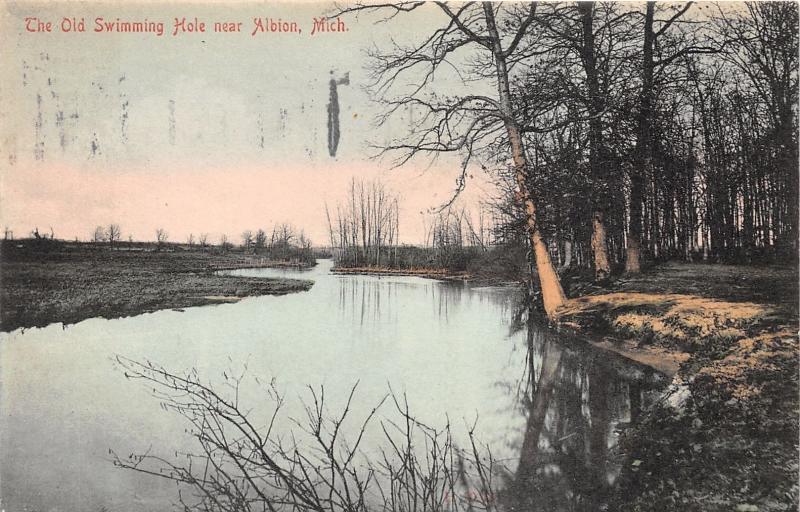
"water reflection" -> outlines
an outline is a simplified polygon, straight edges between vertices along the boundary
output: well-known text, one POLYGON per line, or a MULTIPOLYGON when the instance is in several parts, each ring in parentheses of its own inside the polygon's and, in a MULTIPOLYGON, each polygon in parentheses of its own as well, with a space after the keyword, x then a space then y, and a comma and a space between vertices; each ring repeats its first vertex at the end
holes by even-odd
MULTIPOLYGON (((402 323, 424 337, 423 310, 435 317, 437 326, 448 326, 447 334, 455 333, 460 342, 474 345, 481 336, 477 331, 469 333, 466 320, 479 312, 490 312, 501 317, 506 328, 505 341, 493 330, 491 350, 506 356, 502 377, 491 386, 505 396, 485 393, 494 397, 473 411, 481 418, 477 428, 497 459, 503 462, 504 483, 498 494, 498 505, 507 510, 594 511, 603 507, 619 474, 623 460, 616 449, 620 431, 630 426, 659 396, 666 383, 663 376, 652 369, 542 327, 543 322, 529 312, 525 298, 509 288, 477 288, 461 283, 447 283, 409 278, 346 275, 336 277, 339 316, 352 322, 368 333, 402 323), (421 309, 408 315, 413 300, 421 309)), ((445 402, 419 411, 426 420, 436 421, 436 411, 456 414, 469 389, 464 385, 459 395, 451 395, 445 402)), ((433 374, 434 382, 470 371, 457 362, 444 373, 433 374)), ((475 367, 474 379, 480 380, 480 372, 495 364, 475 367)), ((488 315, 480 314, 477 318, 489 321, 488 315)), ((434 362, 428 359, 427 368, 433 368, 434 362)), ((456 352, 449 352, 449 356, 457 360, 456 352)))
POLYGON ((396 322, 398 317, 398 310, 407 306, 403 299, 410 294, 414 294, 414 299, 430 306, 430 311, 436 315, 439 322, 447 323, 451 322, 451 311, 459 311, 465 298, 479 305, 486 303, 498 308, 504 313, 514 305, 514 293, 507 288, 472 288, 462 282, 443 282, 429 281, 421 283, 419 278, 340 275, 336 277, 338 284, 338 312, 340 317, 355 320, 360 326, 384 324, 396 322))
MULTIPOLYGON (((330 274, 330 260, 309 271, 262 269, 235 272, 248 275, 307 278, 316 282, 309 292, 247 299, 235 304, 160 312, 115 320, 91 319, 63 329, 60 325, 0 334, 0 495, 7 510, 159 510, 175 499, 175 488, 141 475, 109 470, 108 448, 127 453, 152 448, 153 453, 169 454, 186 442, 185 424, 161 409, 148 390, 127 381, 110 363, 116 354, 135 360, 151 360, 177 372, 194 368, 211 381, 231 367, 248 362, 250 372, 266 381, 273 378, 287 398, 287 413, 302 418, 303 410, 297 399, 307 387, 324 385, 333 412, 343 404, 356 381, 361 381, 353 415, 367 414, 389 389, 405 394, 416 416, 440 427, 450 417, 455 425, 471 425, 478 417, 477 434, 504 465, 505 490, 498 495, 508 510, 590 510, 603 500, 618 473, 620 461, 615 456, 616 430, 631 420, 652 401, 660 380, 652 372, 538 328, 511 289, 487 288, 408 277, 340 276, 330 274)), ((259 388, 242 391, 257 409, 263 396, 259 388)), ((453 442, 468 447, 466 432, 460 427, 453 442)), ((379 435, 363 446, 380 452, 379 435)))
POLYGON ((506 475, 506 488, 501 495, 504 506, 510 510, 591 511, 602 509, 620 471, 623 457, 615 452, 619 431, 637 420, 642 410, 656 400, 665 384, 661 375, 648 368, 541 329, 531 317, 527 324, 528 359, 525 373, 521 379, 506 388, 516 389, 519 409, 527 417, 523 435, 517 446, 519 457, 515 471, 506 475))

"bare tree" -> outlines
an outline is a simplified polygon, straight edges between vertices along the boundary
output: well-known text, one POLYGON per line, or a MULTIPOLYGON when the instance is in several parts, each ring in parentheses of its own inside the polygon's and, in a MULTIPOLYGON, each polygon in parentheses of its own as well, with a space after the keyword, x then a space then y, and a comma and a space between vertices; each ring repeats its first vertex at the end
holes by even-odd
POLYGON ((223 233, 220 237, 220 246, 223 252, 226 252, 230 247, 230 243, 226 234, 223 233))
POLYGON ((109 243, 113 244, 121 239, 121 229, 119 225, 114 223, 110 223, 106 231, 106 238, 109 243))
POLYGON ((335 219, 332 219, 326 204, 326 211, 331 245, 336 251, 337 264, 341 266, 378 266, 388 264, 388 251, 397 241, 399 209, 397 197, 379 181, 357 181, 353 178, 346 202, 337 204, 335 219))
POLYGON ((252 231, 246 229, 241 235, 242 245, 245 250, 249 250, 252 245, 254 240, 252 231))
POLYGON ((285 260, 289 258, 296 240, 296 230, 294 226, 288 223, 284 222, 274 226, 272 232, 269 245, 271 255, 279 259, 285 260))
POLYGON ((305 236, 304 230, 300 230, 300 232, 297 238, 297 245, 299 249, 304 250, 310 250, 312 247, 312 243, 310 239, 305 236))
POLYGON ((691 55, 717 53, 719 49, 699 41, 703 31, 698 31, 693 22, 689 22, 688 29, 681 29, 684 16, 692 6, 691 2, 661 7, 654 0, 646 3, 642 24, 642 32, 641 83, 639 93, 636 125, 636 143, 633 156, 633 167, 630 172, 631 189, 629 204, 628 246, 626 256, 626 273, 638 273, 640 269, 643 230, 642 215, 645 192, 646 177, 653 173, 654 129, 657 110, 655 94, 661 83, 671 78, 667 71, 668 67, 680 64, 681 60, 691 55))
POLYGON ((283 247, 289 247, 295 238, 295 227, 285 222, 280 224, 276 224, 273 229, 270 243, 272 246, 283 247))
POLYGON ((203 249, 204 251, 208 244, 208 234, 206 233, 201 233, 198 238, 198 241, 200 245, 203 249))
POLYGON ((267 241, 267 235, 264 230, 259 228, 255 234, 254 245, 257 250, 263 249, 266 245, 267 241))
POLYGON ((750 168, 744 177, 734 177, 733 181, 744 197, 744 205, 741 222, 730 222, 728 233, 717 233, 717 239, 728 238, 729 246, 736 246, 738 237, 750 248, 756 246, 756 224, 762 224, 762 230, 774 234, 765 238, 787 254, 796 255, 798 250, 798 213, 799 196, 797 167, 798 157, 798 134, 797 108, 800 85, 798 70, 800 59, 798 52, 798 4, 794 2, 747 2, 745 10, 721 10, 716 25, 721 38, 729 47, 722 55, 733 70, 735 96, 741 97, 738 112, 741 119, 744 110, 754 110, 753 116, 763 128, 763 141, 753 140, 757 135, 744 126, 742 141, 747 159, 743 163, 750 168), (771 184, 764 187, 780 193, 779 203, 770 208, 772 219, 757 223, 757 200, 751 197, 759 187, 755 179, 764 176, 771 184), (750 89, 748 98, 738 89, 746 87, 750 89), (739 223, 743 227, 741 235, 734 234, 739 223), (766 162, 753 161, 753 157, 762 157, 766 162))
POLYGON ((96 243, 103 242, 107 239, 107 234, 105 229, 101 226, 96 226, 92 236, 92 241, 96 243))
MULTIPOLYGON (((591 249, 596 280, 603 281, 610 276, 612 259, 609 254, 609 224, 620 223, 625 213, 615 200, 621 195, 622 174, 613 147, 609 142, 611 129, 618 121, 611 115, 614 107, 624 103, 630 94, 634 42, 635 32, 632 28, 632 21, 638 13, 623 4, 581 1, 566 3, 552 3, 544 5, 534 24, 543 36, 535 50, 555 66, 550 70, 554 81, 545 88, 555 93, 554 99, 549 99, 547 92, 540 98, 560 105, 560 121, 553 126, 581 126, 588 151, 588 181, 591 193, 587 197, 589 204, 589 218, 591 226, 591 249)), ((527 99, 538 94, 525 92, 522 96, 527 99)), ((531 123, 543 122, 534 118, 531 123)), ((537 146, 544 144, 539 139, 537 146)))
POLYGON ((179 500, 186 511, 242 511, 285 510, 328 512, 378 510, 421 511, 496 510, 496 498, 493 483, 498 470, 490 452, 475 440, 473 424, 469 431, 470 445, 463 450, 455 444, 449 422, 442 428, 431 428, 412 415, 407 400, 390 392, 360 419, 352 418, 357 385, 353 387, 341 412, 334 414, 328 412, 324 386, 318 390, 309 387, 310 398, 305 406, 305 418, 283 418, 285 398, 272 383, 264 385, 244 371, 223 372, 224 383, 218 389, 202 380, 196 370, 178 374, 149 362, 142 363, 119 357, 117 361, 127 378, 143 381, 167 410, 177 413, 187 420, 196 449, 173 458, 148 452, 121 457, 111 450, 116 466, 179 483, 179 500), (252 381, 263 389, 264 403, 271 404, 264 414, 265 421, 256 420, 253 409, 239 398, 243 383, 252 381), (392 418, 380 419, 378 415, 387 401, 393 405, 392 418), (385 445, 368 447, 366 441, 382 434, 385 445), (347 436, 342 425, 348 422, 357 424, 354 435, 347 436), (289 432, 278 432, 285 419, 298 427, 289 432))
POLYGON ((190 233, 187 238, 187 243, 189 246, 193 246, 195 242, 195 239, 193 233, 190 233))
POLYGON ((465 207, 459 208, 452 206, 434 216, 429 233, 430 243, 437 261, 442 268, 458 271, 463 271, 467 269, 468 262, 478 253, 484 251, 489 243, 484 232, 487 231, 482 211, 479 215, 479 222, 477 231, 470 213, 465 207))
POLYGON ((361 11, 385 13, 384 20, 418 9, 429 9, 429 13, 442 19, 441 27, 430 33, 421 35, 420 42, 408 47, 396 44, 388 51, 372 51, 374 90, 386 106, 387 112, 378 122, 383 122, 410 109, 419 113, 406 139, 383 146, 383 153, 400 154, 395 163, 400 166, 419 154, 462 153, 462 171, 456 190, 461 191, 465 185, 469 163, 482 154, 495 154, 503 164, 513 168, 517 188, 516 197, 524 212, 531 248, 532 268, 537 269, 545 310, 551 318, 566 299, 537 222, 537 206, 528 184, 532 176, 526 151, 524 134, 547 129, 524 123, 520 108, 513 102, 510 85, 512 65, 520 68, 534 56, 525 51, 531 39, 536 36, 531 29, 536 17, 537 4, 493 3, 451 5, 443 2, 403 2, 396 4, 366 4, 344 9, 342 13, 361 11), (436 91, 435 77, 440 68, 453 65, 454 60, 462 64, 460 71, 464 83, 488 82, 495 86, 496 96, 482 94, 483 86, 455 95, 452 90, 436 91), (401 82, 418 84, 411 88, 400 87, 401 82))
POLYGON ((586 102, 590 121, 589 138, 590 162, 592 181, 595 186, 595 193, 592 198, 593 202, 592 223, 592 246, 596 280, 601 281, 609 278, 611 269, 608 254, 606 229, 607 213, 611 203, 609 195, 611 166, 605 143, 602 116, 606 108, 605 95, 601 93, 601 64, 595 32, 595 3, 588 1, 577 2, 581 25, 580 55, 586 77, 586 102))
POLYGON ((156 231, 156 235, 157 247, 159 251, 168 240, 168 234, 166 230, 162 228, 158 228, 156 231))

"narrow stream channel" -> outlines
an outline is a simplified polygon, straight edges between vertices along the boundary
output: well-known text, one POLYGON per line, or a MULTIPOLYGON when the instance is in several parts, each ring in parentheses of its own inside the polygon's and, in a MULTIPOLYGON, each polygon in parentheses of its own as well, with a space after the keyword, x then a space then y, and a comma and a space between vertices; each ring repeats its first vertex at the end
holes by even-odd
MULTIPOLYGON (((517 292, 507 288, 488 288, 408 277, 342 276, 330 274, 331 261, 322 259, 312 271, 256 269, 234 271, 237 275, 296 277, 315 281, 311 291, 289 295, 249 298, 236 303, 160 312, 116 320, 90 319, 65 328, 59 325, 0 334, 0 494, 5 511, 136 511, 167 510, 177 497, 173 483, 113 467, 109 448, 123 455, 147 450, 167 456, 190 446, 181 417, 162 409, 146 387, 126 379, 114 362, 114 355, 155 362, 177 372, 193 368, 213 382, 224 372, 243 370, 273 384, 286 396, 286 417, 302 416, 302 398, 308 398, 307 386, 324 386, 328 406, 332 412, 343 406, 354 384, 359 381, 353 414, 363 416, 390 390, 405 394, 414 416, 432 425, 442 425, 449 417, 457 444, 467 443, 467 429, 476 422, 476 434, 505 469, 504 485, 521 508, 533 510, 596 510, 613 484, 622 462, 615 452, 619 430, 630 424, 659 395, 665 379, 650 369, 569 340, 562 340, 519 315, 517 292)), ((255 389, 244 389, 242 399, 258 410, 265 396, 255 389)), ((364 450, 377 450, 380 438, 365 439, 364 450)))

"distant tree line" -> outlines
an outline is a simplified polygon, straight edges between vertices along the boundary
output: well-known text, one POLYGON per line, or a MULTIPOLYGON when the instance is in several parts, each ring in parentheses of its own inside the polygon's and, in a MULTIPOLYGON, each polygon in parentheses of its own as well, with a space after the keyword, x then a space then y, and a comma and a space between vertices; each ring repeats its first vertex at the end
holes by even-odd
MULTIPOLYGON (((237 248, 226 233, 220 235, 217 244, 212 243, 209 233, 201 233, 196 236, 193 232, 187 236, 185 244, 170 241, 168 232, 163 228, 157 228, 154 233, 155 250, 173 249, 180 247, 185 249, 205 251, 215 250, 224 253, 236 249, 245 254, 258 255, 269 259, 281 261, 294 261, 306 264, 313 264, 315 260, 311 241, 302 230, 288 223, 277 223, 269 233, 260 228, 254 232, 250 230, 243 231, 241 235, 241 245, 237 248)), ((112 247, 120 242, 122 237, 122 230, 119 224, 111 223, 106 226, 96 226, 90 239, 93 244, 108 244, 112 247)), ((149 242, 135 242, 130 235, 126 246, 146 244, 149 242)), ((6 239, 13 239, 13 233, 6 227, 6 239)))
POLYGON ((277 260, 295 260, 305 263, 311 263, 315 261, 311 240, 305 235, 304 230, 297 228, 291 224, 284 222, 275 224, 269 233, 263 229, 259 228, 254 232, 250 230, 246 230, 241 234, 242 246, 245 252, 265 256, 277 260))

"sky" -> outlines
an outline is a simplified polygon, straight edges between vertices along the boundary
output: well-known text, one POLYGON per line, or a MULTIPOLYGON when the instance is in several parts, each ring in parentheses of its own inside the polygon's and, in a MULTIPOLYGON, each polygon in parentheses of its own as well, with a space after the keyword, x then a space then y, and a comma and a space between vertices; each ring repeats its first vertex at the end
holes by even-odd
MULTIPOLYGON (((136 5, 101 2, 4 3, 0 8, 0 43, 5 50, 0 54, 0 223, 22 238, 35 228, 65 239, 90 239, 96 225, 121 224, 124 239, 153 240, 158 227, 167 230, 172 241, 185 241, 189 234, 209 233, 211 241, 224 233, 234 240, 245 230, 268 229, 275 223, 289 222, 302 229, 318 245, 328 241, 324 207, 343 199, 351 179, 379 179, 401 197, 401 242, 422 242, 425 212, 446 202, 454 189, 460 161, 458 155, 432 162, 422 159, 393 170, 389 160, 375 160, 373 147, 406 133, 409 120, 402 116, 382 128, 374 123, 380 109, 367 92, 366 48, 417 39, 441 22, 433 8, 379 25, 367 18, 345 18, 346 31, 311 34, 314 20, 330 12, 334 4, 312 2, 221 4, 158 3, 153 1, 136 5), (341 135, 335 158, 327 148, 329 79, 349 76, 349 84, 338 86, 341 135), (98 18, 105 22, 163 22, 165 34, 96 32, 98 18), (255 18, 296 22, 300 33, 253 32, 255 18), (205 22, 205 32, 172 32, 176 20, 205 22), (241 32, 214 33, 214 22, 241 23, 241 32), (82 19, 85 32, 76 31, 82 19)), ((476 169, 462 200, 473 205, 492 188, 476 169)))

